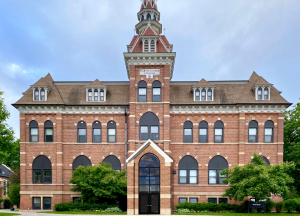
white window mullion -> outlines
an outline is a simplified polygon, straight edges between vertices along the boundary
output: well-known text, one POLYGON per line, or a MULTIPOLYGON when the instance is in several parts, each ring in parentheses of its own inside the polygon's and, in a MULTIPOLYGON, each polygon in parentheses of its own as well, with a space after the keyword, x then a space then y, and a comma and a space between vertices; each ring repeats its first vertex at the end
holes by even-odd
POLYGON ((38 90, 39 88, 39 101, 41 101, 41 88, 39 86, 38 90))

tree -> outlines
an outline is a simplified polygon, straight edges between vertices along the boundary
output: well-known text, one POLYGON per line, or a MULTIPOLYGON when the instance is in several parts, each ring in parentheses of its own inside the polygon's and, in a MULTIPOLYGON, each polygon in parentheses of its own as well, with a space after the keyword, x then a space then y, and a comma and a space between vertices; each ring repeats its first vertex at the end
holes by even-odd
POLYGON ((110 164, 102 162, 97 166, 88 166, 87 168, 80 166, 74 171, 70 183, 75 184, 71 191, 81 192, 82 196, 81 199, 88 203, 101 203, 103 202, 112 203, 116 201, 121 197, 127 195, 126 191, 127 183, 126 175, 126 171, 118 172, 113 170, 110 164))
POLYGON ((8 152, 11 152, 15 139, 14 138, 14 131, 10 128, 6 122, 6 121, 9 117, 10 114, 7 109, 4 103, 4 99, 2 97, 3 93, 4 92, 0 91, 0 164, 1 164, 6 160, 8 156, 8 152))
POLYGON ((16 168, 12 174, 9 178, 10 185, 11 184, 20 184, 20 168, 16 168))
POLYGON ((253 197, 257 201, 266 199, 272 195, 276 195, 281 196, 285 199, 289 196, 289 189, 288 184, 293 183, 294 179, 287 174, 289 172, 295 168, 294 163, 287 162, 279 164, 273 165, 268 165, 262 160, 262 156, 260 156, 254 153, 254 157, 252 163, 241 166, 236 165, 233 169, 227 169, 222 171, 220 174, 227 175, 227 178, 222 182, 226 183, 230 183, 229 187, 226 191, 224 195, 228 197, 237 201, 243 201, 245 197, 249 196, 253 197))
POLYGON ((14 205, 15 205, 19 206, 20 200, 20 184, 11 184, 9 189, 8 191, 8 195, 10 202, 14 205))
POLYGON ((16 170, 20 168, 20 141, 19 139, 14 142, 13 142, 11 146, 11 150, 7 153, 7 157, 4 161, 4 164, 11 168, 11 169, 15 171, 16 170))
MULTIPOLYGON (((294 162, 296 166, 294 171, 289 173, 294 179, 298 179, 300 175, 300 103, 297 103, 292 109, 285 112, 284 133, 284 161, 294 162)), ((291 186, 291 190, 300 196, 300 181, 295 181, 294 183, 289 186, 291 186)))

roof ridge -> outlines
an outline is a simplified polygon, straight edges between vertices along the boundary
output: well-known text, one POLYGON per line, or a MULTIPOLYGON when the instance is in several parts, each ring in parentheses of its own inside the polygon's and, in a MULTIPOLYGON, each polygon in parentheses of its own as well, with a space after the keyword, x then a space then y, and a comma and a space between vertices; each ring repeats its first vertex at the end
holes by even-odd
POLYGON ((46 77, 49 78, 53 79, 52 80, 52 83, 56 91, 57 91, 60 98, 63 104, 65 104, 65 101, 64 101, 62 96, 60 92, 54 83, 54 79, 52 77, 50 73, 48 73, 46 77))

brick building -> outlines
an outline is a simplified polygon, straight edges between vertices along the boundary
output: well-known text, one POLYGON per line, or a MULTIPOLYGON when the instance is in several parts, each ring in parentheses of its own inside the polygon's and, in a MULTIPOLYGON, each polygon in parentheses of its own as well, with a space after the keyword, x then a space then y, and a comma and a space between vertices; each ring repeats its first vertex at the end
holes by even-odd
POLYGON ((176 53, 173 52, 173 47, 162 33, 162 27, 156 1, 152 0, 144 0, 137 15, 136 35, 128 46, 124 56, 129 81, 111 82, 102 82, 98 80, 91 82, 62 82, 54 81, 50 74, 40 79, 27 90, 22 98, 13 105, 20 111, 21 157, 21 209, 52 209, 55 203, 75 201, 81 194, 69 191, 72 186, 69 182, 73 170, 80 165, 95 165, 103 161, 110 163, 115 170, 128 170, 128 214, 170 214, 178 202, 233 202, 221 197, 228 185, 222 184, 223 176, 219 175, 219 170, 249 163, 254 152, 259 153, 269 165, 283 162, 283 131, 284 111, 290 104, 281 96, 281 92, 262 77, 254 72, 248 80, 226 81, 207 81, 198 74, 194 78, 201 81, 183 82, 172 81, 176 53))
MULTIPOLYGON (((9 178, 12 174, 13 173, 11 169, 4 164, 1 164, 0 167, 0 198, 3 199, 7 198, 8 197, 7 194, 9 187, 10 183, 9 182, 9 178)), ((0 208, 4 208, 4 204, 3 201, 0 205, 0 208)))

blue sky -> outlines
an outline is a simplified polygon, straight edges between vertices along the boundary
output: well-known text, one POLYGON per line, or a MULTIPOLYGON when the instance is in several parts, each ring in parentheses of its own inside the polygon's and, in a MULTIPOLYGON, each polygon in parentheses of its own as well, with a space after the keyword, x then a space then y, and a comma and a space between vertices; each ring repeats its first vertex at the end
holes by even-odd
MULTIPOLYGON (((50 72, 55 81, 92 81, 96 79, 103 81, 128 81, 123 55, 134 34, 134 27, 137 23, 137 14, 141 4, 140 0, 43 0, 1 0, 0 15, 0 88, 4 93, 5 102, 11 114, 8 124, 16 130, 16 136, 19 137, 19 115, 17 110, 10 105, 18 100, 27 89, 41 77, 50 72)), ((253 71, 264 77, 278 89, 283 91, 282 95, 290 102, 295 103, 299 101, 300 94, 298 90, 300 75, 300 0, 190 0, 158 0, 158 8, 161 13, 161 22, 166 30, 166 35, 170 43, 174 45, 174 49, 177 53, 173 81, 197 81, 203 78, 207 80, 247 80, 253 71)))

